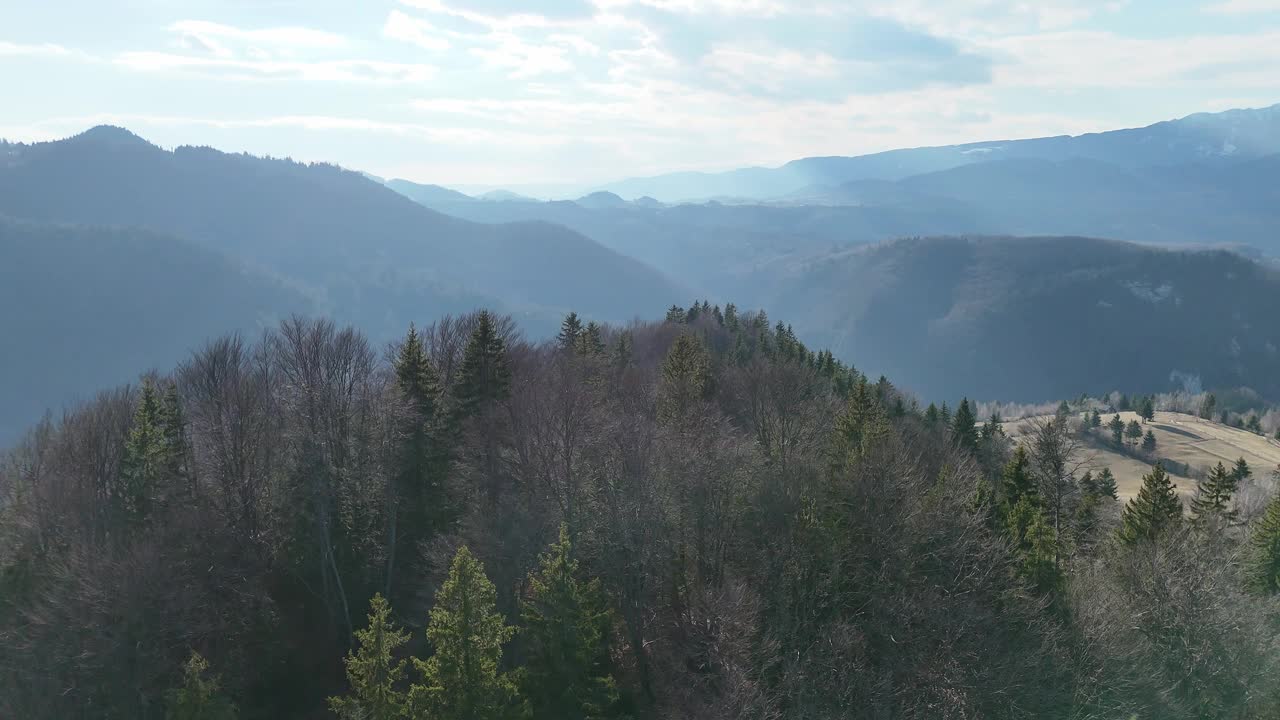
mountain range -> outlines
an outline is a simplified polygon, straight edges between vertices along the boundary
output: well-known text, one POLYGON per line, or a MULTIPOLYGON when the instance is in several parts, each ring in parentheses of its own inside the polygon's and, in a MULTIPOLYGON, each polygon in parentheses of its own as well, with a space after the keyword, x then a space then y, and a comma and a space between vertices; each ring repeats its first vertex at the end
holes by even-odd
POLYGON ((1172 372, 1200 377, 1207 386, 1246 386, 1280 396, 1280 331, 1270 313, 1280 295, 1270 255, 1280 249, 1280 111, 1279 107, 1190 117, 1145 128, 1090 135, 895 151, 860 157, 807 158, 781 167, 711 175, 674 175, 618 183, 571 201, 544 202, 502 191, 474 197, 444 187, 377 178, 333 166, 226 153, 202 146, 163 150, 122 128, 99 127, 63 141, 0 147, 0 273, 4 273, 0 331, 21 342, 5 361, 0 445, 47 408, 132 378, 136 368, 165 366, 208 337, 232 330, 251 333, 292 313, 332 316, 383 342, 402 333, 409 323, 484 306, 513 315, 531 337, 547 337, 566 311, 592 309, 592 319, 620 323, 701 297, 791 317, 801 339, 815 347, 829 346, 866 372, 885 372, 927 399, 961 393, 989 399, 1033 401, 1118 388, 1137 393, 1168 389, 1172 372))

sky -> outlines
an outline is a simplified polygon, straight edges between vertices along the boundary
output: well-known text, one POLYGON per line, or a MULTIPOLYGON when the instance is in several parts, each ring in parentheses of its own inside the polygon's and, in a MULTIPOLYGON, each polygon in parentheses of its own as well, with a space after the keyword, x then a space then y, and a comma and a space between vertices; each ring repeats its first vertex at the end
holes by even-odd
POLYGON ((374 174, 465 188, 579 186, 663 172, 773 165, 811 155, 852 155, 894 148, 1089 132, 1137 126, 1198 112, 1280 103, 1280 0, 767 0, 0 0, 0 139, 34 141, 66 137, 98 124, 122 125, 161 146, 208 145, 229 151, 335 163, 374 174))

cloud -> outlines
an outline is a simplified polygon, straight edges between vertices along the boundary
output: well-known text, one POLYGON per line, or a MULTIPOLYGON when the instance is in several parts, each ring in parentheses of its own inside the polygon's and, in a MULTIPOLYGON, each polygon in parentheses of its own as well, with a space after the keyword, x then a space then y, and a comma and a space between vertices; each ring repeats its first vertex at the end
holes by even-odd
POLYGON ((1270 13, 1280 13, 1280 0, 1226 0, 1205 7, 1204 10, 1209 13, 1227 15, 1236 15, 1270 13))
POLYGON ((303 27, 280 27, 260 29, 245 29, 213 22, 198 20, 181 20, 170 25, 167 30, 177 35, 179 45, 187 49, 200 50, 219 57, 231 57, 236 53, 226 45, 233 43, 241 47, 248 46, 262 52, 286 54, 299 50, 338 49, 348 46, 347 38, 334 33, 303 27))
POLYGON ((126 52, 115 57, 113 63, 132 70, 152 72, 183 72, 204 75, 223 79, 268 81, 273 80, 290 80, 384 84, 416 84, 431 80, 437 74, 437 68, 431 65, 398 63, 371 60, 291 61, 264 59, 239 59, 199 57, 158 52, 126 52))
POLYGON ((4 41, 0 41, 0 57, 62 58, 74 58, 85 59, 89 57, 86 53, 60 45, 51 43, 25 44, 4 41))
POLYGON ((451 43, 436 27, 426 20, 412 17, 402 11, 393 9, 390 13, 383 27, 383 35, 391 39, 407 42, 432 51, 442 51, 448 49, 451 43))

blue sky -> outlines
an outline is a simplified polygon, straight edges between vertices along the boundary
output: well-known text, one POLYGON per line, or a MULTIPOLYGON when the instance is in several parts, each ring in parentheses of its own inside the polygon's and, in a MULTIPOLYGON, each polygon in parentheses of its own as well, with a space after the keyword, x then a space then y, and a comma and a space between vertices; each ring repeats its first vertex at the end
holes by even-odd
POLYGON ((773 165, 807 155, 855 154, 899 147, 1084 132, 1145 124, 1186 114, 1280 103, 1280 0, 900 0, 883 4, 848 0, 202 0, 0 0, 0 137, 27 141, 63 137, 99 123, 120 124, 165 147, 194 144, 302 160, 325 160, 382 175, 458 186, 582 185, 663 171, 773 165))

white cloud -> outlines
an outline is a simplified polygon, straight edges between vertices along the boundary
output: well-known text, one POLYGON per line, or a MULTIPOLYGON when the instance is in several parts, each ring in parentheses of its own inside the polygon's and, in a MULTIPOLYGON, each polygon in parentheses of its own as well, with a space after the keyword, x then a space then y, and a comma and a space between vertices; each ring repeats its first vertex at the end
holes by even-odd
POLYGON ((281 27, 258 29, 246 29, 213 22, 198 20, 182 20, 169 25, 169 31, 178 35, 180 44, 190 49, 205 49, 218 57, 231 57, 233 53, 226 43, 252 46, 260 51, 286 54, 297 50, 338 49, 348 45, 347 38, 334 33, 303 27, 281 27))
POLYGON ((87 57, 83 52, 52 43, 26 44, 0 41, 0 57, 68 58, 78 57, 83 58, 87 57))
POLYGON ((1204 7, 1205 11, 1213 14, 1238 15, 1261 13, 1280 13, 1280 0, 1226 0, 1204 7))
POLYGON ((415 18, 399 10, 392 9, 383 27, 383 35, 392 39, 410 43, 432 51, 443 51, 449 48, 451 44, 445 35, 429 22, 419 18, 415 18))
POLYGON ((238 80, 292 80, 386 84, 409 84, 424 83, 435 77, 438 69, 431 65, 398 63, 369 60, 301 61, 236 59, 200 57, 157 52, 126 52, 117 56, 114 61, 117 65, 133 70, 155 72, 185 72, 238 80))

